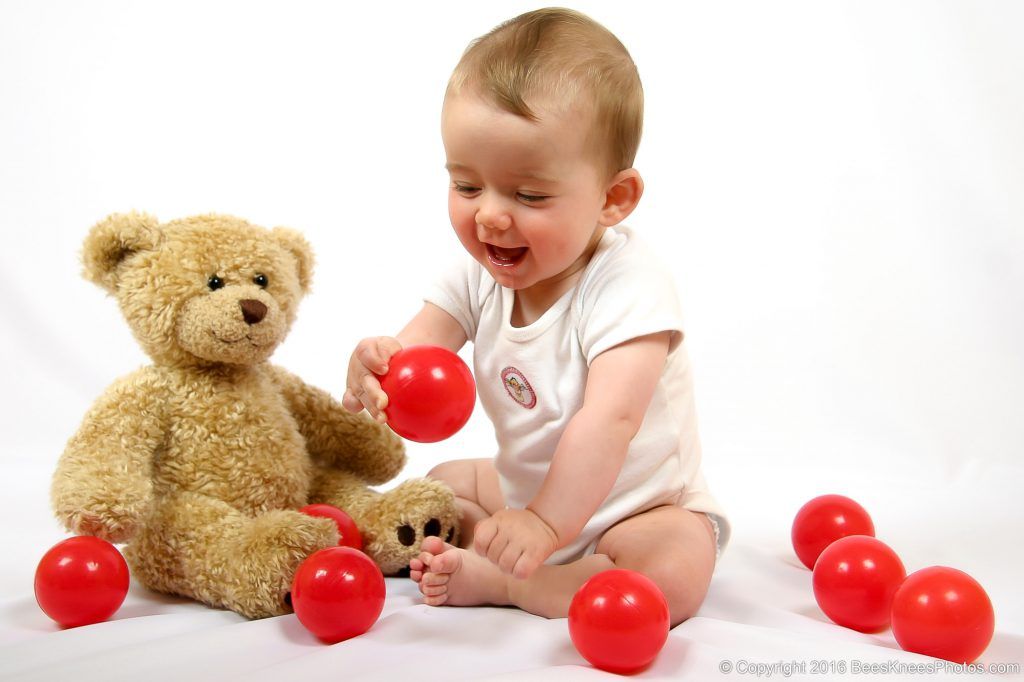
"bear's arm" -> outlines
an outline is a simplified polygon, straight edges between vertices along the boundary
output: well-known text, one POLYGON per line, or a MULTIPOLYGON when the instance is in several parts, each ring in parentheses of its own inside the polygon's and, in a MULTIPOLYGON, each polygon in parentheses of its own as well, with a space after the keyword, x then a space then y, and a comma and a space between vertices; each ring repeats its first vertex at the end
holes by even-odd
POLYGON ((85 416, 79 429, 70 439, 60 459, 52 481, 51 500, 55 515, 72 533, 94 535, 112 542, 124 542, 131 538, 145 515, 150 504, 152 459, 164 440, 165 430, 162 414, 166 387, 153 368, 147 367, 116 381, 95 402, 85 416))
POLYGON ((280 387, 312 457, 324 464, 353 472, 372 485, 385 483, 399 474, 406 462, 404 446, 400 438, 389 429, 362 414, 352 414, 324 390, 308 385, 295 375, 279 367, 269 366, 275 381, 280 387))

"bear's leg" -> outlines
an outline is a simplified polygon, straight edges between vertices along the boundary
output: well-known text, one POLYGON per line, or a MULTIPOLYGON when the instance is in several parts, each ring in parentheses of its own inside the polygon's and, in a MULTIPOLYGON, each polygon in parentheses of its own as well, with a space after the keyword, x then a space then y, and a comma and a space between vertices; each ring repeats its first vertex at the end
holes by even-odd
POLYGON ((312 517, 293 511, 272 511, 253 517, 247 516, 222 501, 194 493, 181 493, 161 499, 139 533, 124 551, 134 577, 146 586, 158 591, 191 597, 210 605, 229 608, 251 619, 287 613, 291 610, 286 598, 296 568, 310 553, 338 543, 338 530, 331 520, 312 517))
POLYGON ((310 494, 310 503, 327 503, 340 508, 351 516, 359 529, 363 539, 363 549, 380 567, 385 575, 401 574, 407 570, 411 559, 418 556, 424 537, 433 535, 449 542, 455 541, 459 522, 459 512, 452 490, 443 483, 427 479, 411 479, 386 492, 380 493, 370 489, 362 479, 349 472, 317 466, 310 494))

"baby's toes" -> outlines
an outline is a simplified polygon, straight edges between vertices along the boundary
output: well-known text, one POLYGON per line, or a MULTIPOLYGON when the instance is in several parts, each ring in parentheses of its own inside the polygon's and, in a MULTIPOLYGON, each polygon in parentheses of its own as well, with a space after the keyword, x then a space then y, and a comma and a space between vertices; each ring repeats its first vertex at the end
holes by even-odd
POLYGON ((444 586, 448 584, 451 575, 446 573, 441 574, 432 572, 424 572, 420 582, 421 586, 428 586, 433 587, 440 586, 444 586))
POLYGON ((433 588, 428 588, 430 591, 426 591, 421 588, 421 592, 423 593, 423 603, 428 606, 442 606, 448 601, 449 597, 447 590, 447 586, 441 586, 433 588))
POLYGON ((425 554, 437 555, 443 552, 451 545, 446 545, 440 537, 434 536, 426 536, 421 545, 421 557, 425 554))
POLYGON ((417 562, 423 566, 418 570, 424 571, 428 570, 433 564, 436 555, 432 553, 424 551, 417 557, 409 561, 411 566, 412 562, 417 562))
POLYGON ((426 597, 439 597, 447 594, 448 587, 447 584, 430 584, 420 583, 420 592, 426 597))
POLYGON ((451 549, 431 558, 430 567, 431 572, 446 575, 452 574, 458 571, 461 567, 462 561, 461 550, 455 549, 451 549))

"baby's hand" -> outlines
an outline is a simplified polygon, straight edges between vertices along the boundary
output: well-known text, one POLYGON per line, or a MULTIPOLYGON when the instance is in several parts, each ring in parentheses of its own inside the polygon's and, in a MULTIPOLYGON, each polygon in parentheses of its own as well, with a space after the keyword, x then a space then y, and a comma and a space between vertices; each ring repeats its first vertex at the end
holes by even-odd
POLYGON ((364 339, 359 342, 350 359, 347 376, 347 389, 342 400, 343 407, 355 414, 365 408, 372 418, 381 423, 386 423, 386 416, 383 412, 388 403, 388 396, 382 391, 376 375, 387 374, 389 359, 403 347, 396 338, 382 336, 364 339))
POLYGON ((557 548, 557 537, 555 531, 535 513, 527 509, 505 509, 478 523, 475 530, 474 549, 476 553, 485 556, 505 573, 520 579, 528 578, 557 548))

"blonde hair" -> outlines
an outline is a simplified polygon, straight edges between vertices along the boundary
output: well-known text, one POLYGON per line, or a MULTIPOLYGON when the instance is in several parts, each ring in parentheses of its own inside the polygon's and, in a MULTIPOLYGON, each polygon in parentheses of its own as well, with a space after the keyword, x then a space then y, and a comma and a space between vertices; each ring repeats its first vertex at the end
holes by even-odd
POLYGON ((580 107, 591 116, 592 125, 586 144, 599 155, 610 176, 621 170, 632 167, 641 137, 643 116, 643 92, 637 68, 625 47, 610 31, 580 12, 559 8, 547 8, 526 13, 505 22, 470 43, 450 77, 445 99, 470 89, 507 111, 533 121, 540 120, 534 107, 543 106, 563 111, 580 107))

